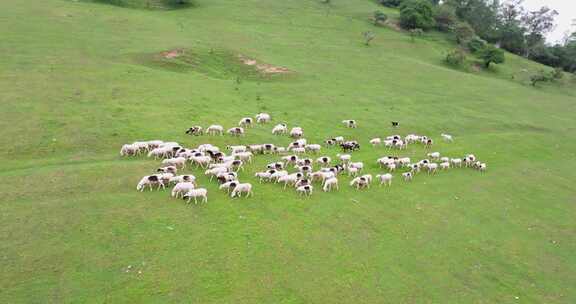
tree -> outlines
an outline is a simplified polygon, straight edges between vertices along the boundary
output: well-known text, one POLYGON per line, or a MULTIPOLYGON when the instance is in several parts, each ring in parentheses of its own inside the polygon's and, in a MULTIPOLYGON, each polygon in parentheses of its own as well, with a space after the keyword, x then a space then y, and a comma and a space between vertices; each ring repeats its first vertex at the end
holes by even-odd
POLYGON ((449 65, 456 66, 460 66, 464 63, 466 59, 466 55, 464 51, 462 49, 458 48, 449 52, 446 56, 445 60, 449 65))
POLYGON ((410 29, 420 28, 424 30, 429 29, 434 26, 433 10, 433 6, 429 1, 425 0, 404 0, 400 6, 400 24, 403 28, 410 29))
POLYGON ((423 36, 424 32, 422 29, 416 28, 410 30, 411 41, 414 42, 416 37, 418 37, 423 36))
POLYGON ((526 30, 522 24, 521 18, 525 14, 524 9, 521 5, 524 0, 510 0, 501 5, 499 13, 498 35, 498 40, 501 47, 516 54, 523 55, 526 50, 526 45, 525 38, 526 30))
POLYGON ((469 23, 476 33, 479 36, 483 39, 490 41, 496 41, 496 32, 498 21, 498 14, 499 8, 498 1, 478 0, 447 0, 445 3, 454 7, 457 16, 463 21, 469 23))
POLYGON ((456 38, 457 43, 461 44, 465 44, 466 43, 471 39, 476 36, 474 29, 466 22, 460 22, 455 26, 454 31, 456 38))
POLYGON ((487 42, 479 37, 477 36, 474 37, 468 41, 467 45, 469 50, 473 53, 476 53, 484 49, 487 44, 487 42))
POLYGON ((498 64, 504 63, 505 59, 504 55, 504 51, 492 45, 486 45, 478 54, 479 58, 483 60, 484 66, 488 69, 491 63, 498 64))
POLYGON ((535 87, 538 82, 549 82, 553 80, 555 78, 554 77, 553 73, 551 73, 547 72, 542 69, 540 70, 530 77, 531 85, 535 87))
POLYGON ((457 21, 457 17, 454 8, 448 5, 444 4, 443 5, 437 6, 434 12, 434 17, 437 29, 441 31, 448 32, 452 30, 457 21))
POLYGON ((388 19, 387 15, 386 15, 382 12, 378 10, 373 13, 373 20, 375 25, 382 24, 388 19))
POLYGON ((389 7, 397 7, 401 4, 403 0, 379 0, 379 3, 384 6, 389 7))
POLYGON ((374 33, 370 31, 365 31, 367 32, 363 32, 362 34, 364 38, 364 42, 366 46, 369 46, 370 42, 375 38, 375 34, 374 33))
POLYGON ((554 20, 558 13, 558 12, 547 7, 543 7, 538 10, 526 13, 521 19, 527 31, 526 40, 527 48, 527 52, 526 56, 529 57, 532 50, 540 44, 544 42, 546 34, 553 30, 555 26, 554 20))

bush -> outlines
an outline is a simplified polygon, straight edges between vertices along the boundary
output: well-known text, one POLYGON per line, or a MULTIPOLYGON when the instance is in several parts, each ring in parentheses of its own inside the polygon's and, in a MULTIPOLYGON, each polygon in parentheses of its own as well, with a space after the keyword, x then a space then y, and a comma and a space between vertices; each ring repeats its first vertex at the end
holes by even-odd
POLYGON ((410 29, 420 28, 424 30, 429 29, 434 26, 435 22, 433 16, 433 7, 430 1, 426 0, 407 0, 403 1, 400 7, 400 24, 403 28, 410 29))
POLYGON ((452 30, 457 21, 457 17, 454 8, 448 5, 442 5, 437 7, 436 8, 434 14, 435 24, 436 22, 436 28, 441 31, 448 32, 452 30))
POLYGON ((550 82, 554 80, 554 72, 550 73, 543 70, 540 70, 530 77, 531 85, 535 87, 538 82, 550 82))
POLYGON ((449 65, 456 66, 461 66, 466 60, 466 56, 465 52, 461 49, 458 48, 451 51, 447 54, 445 60, 449 65))
POLYGON ((457 43, 463 45, 465 44, 474 37, 476 36, 474 30, 468 23, 464 22, 459 22, 454 28, 454 32, 456 37, 457 43))
POLYGON ((482 50, 487 44, 487 42, 479 37, 477 36, 474 37, 468 41, 467 45, 469 50, 473 53, 476 53, 482 50))
POLYGON ((497 64, 504 63, 505 59, 504 55, 504 51, 492 45, 487 45, 482 49, 478 52, 478 54, 479 58, 483 60, 484 65, 487 69, 489 67, 491 63, 497 64))
POLYGON ((402 0, 379 0, 379 3, 384 6, 389 7, 397 7, 404 1, 402 0))
POLYGON ((383 12, 379 11, 375 11, 373 15, 373 16, 374 23, 375 25, 384 23, 388 18, 383 12))

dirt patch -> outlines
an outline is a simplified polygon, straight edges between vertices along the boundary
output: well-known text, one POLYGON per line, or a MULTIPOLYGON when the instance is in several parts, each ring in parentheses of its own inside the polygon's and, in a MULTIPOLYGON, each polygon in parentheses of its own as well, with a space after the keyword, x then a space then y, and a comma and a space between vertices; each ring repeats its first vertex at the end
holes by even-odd
POLYGON ((243 55, 238 55, 238 57, 243 64, 248 66, 252 66, 256 68, 260 73, 267 74, 276 74, 289 73, 290 71, 289 69, 284 67, 271 65, 269 64, 264 63, 260 63, 256 60, 245 56, 243 55))
POLYGON ((175 49, 173 50, 165 51, 160 53, 161 56, 168 59, 175 58, 180 56, 185 52, 181 49, 175 49))

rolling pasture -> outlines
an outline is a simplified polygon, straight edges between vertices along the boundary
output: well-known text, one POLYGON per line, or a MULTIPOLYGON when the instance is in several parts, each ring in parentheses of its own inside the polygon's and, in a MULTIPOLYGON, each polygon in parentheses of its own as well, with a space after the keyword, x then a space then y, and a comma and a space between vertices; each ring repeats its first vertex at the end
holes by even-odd
MULTIPOLYGON (((196 0, 194 6, 175 10, 136 9, 85 1, 48 0, 40 1, 0 1, 0 38, 0 137, 4 142, 0 154, 0 303, 574 303, 576 299, 576 157, 576 84, 572 76, 560 83, 534 88, 526 84, 525 75, 541 66, 509 54, 506 63, 485 71, 462 71, 449 68, 441 61, 454 44, 449 38, 433 32, 413 41, 403 32, 372 26, 368 18, 378 6, 372 1, 334 1, 329 5, 307 0, 271 1, 196 0), (371 137, 415 133, 435 138, 433 150, 454 158, 472 153, 489 166, 485 173, 470 169, 454 169, 431 176, 422 173, 406 184, 396 172, 392 186, 359 191, 348 186, 349 177, 340 178, 340 192, 322 193, 319 189, 308 199, 274 184, 259 184, 252 174, 280 156, 260 156, 240 174, 240 180, 254 184, 253 198, 231 199, 197 169, 184 170, 197 176, 199 185, 208 189, 208 203, 190 206, 169 197, 169 191, 136 192, 136 184, 142 176, 153 173, 161 162, 143 157, 122 158, 117 154, 122 144, 143 140, 176 141, 190 148, 206 142, 222 147, 232 144, 272 143, 285 146, 291 139, 270 134, 274 123, 302 126, 308 142, 321 143, 324 139, 339 135, 360 141, 361 150, 353 153, 353 159, 367 163, 366 173, 382 173, 375 160, 390 153, 422 160, 428 151, 418 144, 393 152, 367 144, 371 137), (222 124, 226 128, 235 126, 240 118, 261 112, 271 113, 273 122, 248 129, 245 137, 189 136, 183 132, 192 125, 222 124), (369 47, 363 45, 361 32, 372 29, 377 36, 369 47), (248 63, 252 59, 265 68, 282 67, 282 73, 267 73, 248 63), (340 122, 344 119, 358 120, 358 129, 346 129, 340 122), (440 133, 453 134, 455 143, 441 142, 440 133), (400 122, 400 128, 389 127, 392 120, 400 122)), ((339 149, 323 147, 322 155, 335 156, 339 149)))

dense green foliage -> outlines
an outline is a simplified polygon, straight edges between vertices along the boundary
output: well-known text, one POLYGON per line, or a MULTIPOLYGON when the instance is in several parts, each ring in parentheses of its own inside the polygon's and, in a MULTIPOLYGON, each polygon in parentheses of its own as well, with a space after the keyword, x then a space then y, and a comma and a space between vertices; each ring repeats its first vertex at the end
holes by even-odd
POLYGON ((439 31, 448 32, 452 30, 458 21, 455 10, 452 6, 446 5, 435 6, 434 16, 436 27, 439 31))
POLYGON ((487 43, 487 42, 477 36, 475 36, 468 41, 467 46, 469 50, 473 53, 476 53, 480 51, 486 47, 487 43))
POLYGON ((504 51, 491 45, 486 45, 485 47, 478 52, 478 56, 482 59, 485 67, 488 68, 492 63, 497 64, 499 64, 504 63, 505 59, 504 51))
POLYGON ((378 0, 379 3, 384 6, 391 7, 397 7, 404 1, 402 0, 378 0))
POLYGON ((379 10, 378 10, 373 13, 373 19, 375 24, 381 24, 385 22, 388 18, 388 16, 381 11, 379 10))
POLYGON ((447 53, 445 60, 449 65, 456 66, 460 66, 464 64, 466 60, 466 56, 465 52, 461 49, 457 48, 447 53))
POLYGON ((425 30, 432 28, 434 25, 434 21, 433 8, 431 3, 427 0, 406 0, 401 3, 400 8, 400 24, 403 28, 410 29, 414 29, 419 28, 425 30))
MULTIPOLYGON (((319 1, 197 0, 194 8, 163 11, 124 8, 85 1, 44 0, 40 1, 0 1, 0 48, 0 138, 4 139, 0 155, 0 303, 216 303, 346 304, 355 303, 526 303, 567 304, 576 303, 576 211, 574 181, 576 144, 574 110, 576 99, 574 78, 566 74, 563 80, 532 88, 527 77, 545 66, 508 53, 505 64, 486 70, 449 69, 443 58, 455 45, 451 37, 433 31, 412 43, 407 32, 371 25, 366 17, 379 8, 393 19, 396 13, 371 1, 334 1, 329 7, 319 1), (276 155, 259 156, 239 174, 240 180, 254 184, 254 198, 233 200, 199 169, 189 166, 181 172, 196 174, 199 186, 208 188, 208 204, 191 206, 170 197, 169 190, 138 193, 134 187, 142 176, 153 173, 161 161, 142 156, 121 158, 118 154, 121 144, 150 139, 177 141, 190 148, 208 142, 225 149, 226 145, 268 143, 286 146, 291 139, 270 133, 274 123, 302 126, 308 142, 317 143, 337 135, 360 141, 362 149, 352 154, 355 161, 364 161, 366 174, 386 173, 374 161, 384 155, 407 156, 416 162, 435 150, 451 158, 473 153, 489 167, 484 174, 468 168, 446 170, 433 175, 418 173, 412 182, 403 182, 398 168, 391 187, 377 187, 359 191, 349 188, 350 177, 340 176, 340 190, 327 194, 317 189, 309 199, 277 184, 259 183, 252 175, 280 157, 276 155), (183 130, 193 125, 222 124, 225 128, 236 126, 240 117, 269 112, 273 123, 250 128, 242 139, 225 136, 187 136, 183 130), (370 138, 412 133, 430 135, 436 142, 430 150, 416 143, 401 151, 369 146, 370 138), (238 55, 291 70, 290 76, 263 82, 251 68, 239 66, 238 55), (361 33, 371 29, 377 37, 370 47, 363 46, 361 33), (357 119, 358 129, 347 129, 340 124, 341 119, 357 119), (440 133, 453 134, 454 143, 442 142, 440 133), (167 58, 170 50, 185 50, 179 57, 167 58), (389 121, 400 121, 399 128, 392 128, 389 121)), ((323 147, 321 154, 335 158, 341 150, 323 147)))

